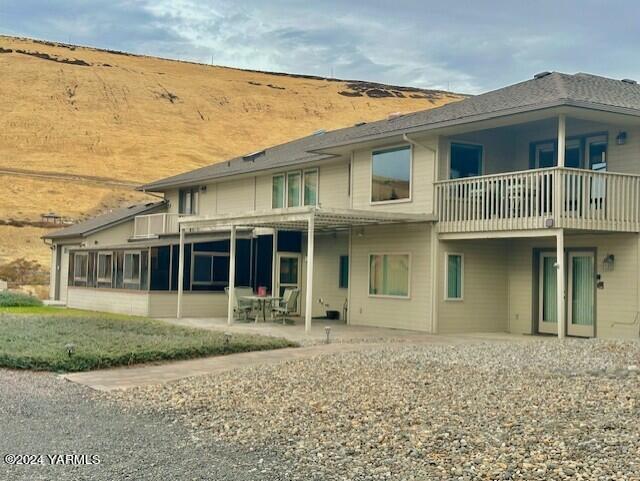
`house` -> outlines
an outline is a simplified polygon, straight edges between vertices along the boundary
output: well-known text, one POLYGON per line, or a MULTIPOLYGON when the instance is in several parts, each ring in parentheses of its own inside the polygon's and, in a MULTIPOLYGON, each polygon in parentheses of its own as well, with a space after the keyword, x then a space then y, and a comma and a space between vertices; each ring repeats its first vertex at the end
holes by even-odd
POLYGON ((437 333, 493 331, 587 337, 637 337, 640 329, 640 86, 630 79, 618 80, 580 73, 574 75, 544 72, 529 80, 437 108, 313 135, 244 156, 144 185, 140 190, 164 195, 165 203, 131 209, 127 217, 96 219, 47 236, 53 246, 52 297, 64 298, 69 306, 156 316, 228 317, 230 301, 223 291, 226 286, 262 286, 277 294, 290 285, 302 289, 299 309, 307 327, 328 308, 344 312, 349 324, 402 328, 437 333))

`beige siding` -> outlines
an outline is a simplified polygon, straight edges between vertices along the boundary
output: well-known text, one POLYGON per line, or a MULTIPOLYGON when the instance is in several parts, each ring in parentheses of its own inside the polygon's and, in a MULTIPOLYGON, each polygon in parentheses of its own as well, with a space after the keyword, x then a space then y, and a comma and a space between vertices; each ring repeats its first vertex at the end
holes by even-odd
POLYGON ((86 247, 91 247, 103 245, 107 246, 114 245, 125 244, 133 236, 134 230, 134 221, 130 220, 88 236, 82 241, 86 247))
MULTIPOLYGON (((580 248, 596 248, 596 266, 605 287, 596 291, 596 336, 603 337, 637 338, 640 326, 636 317, 638 310, 638 234, 611 234, 609 235, 581 235, 565 236, 565 249, 580 248), (615 255, 615 263, 613 271, 604 271, 602 262, 605 256, 611 254, 615 255)), ((555 239, 527 239, 511 241, 509 247, 509 280, 510 284, 509 301, 509 315, 510 331, 516 333, 528 333, 532 332, 534 301, 537 306, 537 299, 533 300, 533 248, 555 248, 555 239)))
POLYGON ((134 291, 129 292, 120 290, 84 288, 80 287, 68 287, 68 299, 67 303, 68 307, 97 311, 119 313, 124 314, 144 316, 148 315, 148 292, 134 291))
POLYGON ((430 224, 410 224, 405 225, 367 227, 362 229, 355 227, 352 239, 352 254, 350 280, 351 298, 349 308, 350 324, 431 331, 430 250, 430 224), (381 298, 369 296, 369 255, 375 253, 411 253, 410 280, 410 299, 381 298))
MULTIPOLYGON (((413 146, 412 195, 412 201, 387 204, 371 204, 371 157, 372 149, 366 149, 355 151, 353 159, 353 177, 352 208, 357 209, 369 209, 402 212, 432 213, 433 209, 433 181, 435 154, 433 150, 420 146, 413 146)), ((436 148, 435 140, 421 142, 421 143, 436 148)))
POLYGON ((217 214, 240 213, 244 213, 255 210, 255 178, 251 177, 238 180, 223 182, 217 184, 217 189, 216 193, 217 199, 217 214))
POLYGON ((506 242, 497 241, 476 240, 470 241, 440 242, 438 265, 438 333, 494 331, 507 331, 508 303, 507 262, 505 254, 506 242), (463 300, 445 300, 445 265, 447 252, 452 253, 463 254, 463 300))
POLYGON ((319 170, 319 203, 321 207, 328 208, 339 208, 344 209, 349 207, 348 185, 349 179, 349 169, 347 161, 337 163, 322 165, 319 170))
MULTIPOLYGON (((324 316, 327 310, 337 310, 342 314, 343 309, 349 290, 339 288, 339 259, 341 255, 348 255, 348 234, 344 233, 315 235, 314 254, 313 299, 312 312, 313 316, 324 316), (319 303, 319 299, 323 299, 324 306, 319 303)), ((306 294, 306 262, 303 262, 302 274, 301 311, 304 314, 306 294)), ((306 235, 303 239, 304 258, 306 259, 306 235)))
MULTIPOLYGON (((218 292, 212 293, 206 293, 202 292, 194 293, 188 293, 186 291, 183 295, 183 311, 182 315, 185 317, 218 317, 223 318, 227 316, 227 307, 228 299, 226 294, 218 292)), ((177 292, 152 292, 149 293, 149 317, 175 317, 177 312, 177 292)))

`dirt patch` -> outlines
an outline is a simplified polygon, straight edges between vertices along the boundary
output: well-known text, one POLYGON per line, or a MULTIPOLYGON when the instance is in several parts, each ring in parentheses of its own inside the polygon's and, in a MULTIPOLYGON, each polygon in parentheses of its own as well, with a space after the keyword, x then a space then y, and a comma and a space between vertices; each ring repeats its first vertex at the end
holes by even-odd
POLYGON ((91 64, 83 60, 79 59, 74 59, 59 57, 42 52, 22 50, 23 49, 16 49, 15 52, 18 53, 31 56, 45 60, 53 61, 59 63, 80 66, 91 66, 91 64))

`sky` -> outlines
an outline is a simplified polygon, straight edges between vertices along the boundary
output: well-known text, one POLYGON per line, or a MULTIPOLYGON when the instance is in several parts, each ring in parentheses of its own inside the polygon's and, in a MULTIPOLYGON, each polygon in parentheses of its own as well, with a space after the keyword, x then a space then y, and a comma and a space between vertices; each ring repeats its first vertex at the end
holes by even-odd
POLYGON ((617 78, 640 78, 640 27, 640 2, 581 0, 497 0, 493 1, 371 0, 317 0, 313 1, 259 0, 233 1, 217 0, 0 0, 0 34, 22 36, 240 68, 327 76, 468 93, 480 93, 530 78, 539 71, 586 72, 617 78))

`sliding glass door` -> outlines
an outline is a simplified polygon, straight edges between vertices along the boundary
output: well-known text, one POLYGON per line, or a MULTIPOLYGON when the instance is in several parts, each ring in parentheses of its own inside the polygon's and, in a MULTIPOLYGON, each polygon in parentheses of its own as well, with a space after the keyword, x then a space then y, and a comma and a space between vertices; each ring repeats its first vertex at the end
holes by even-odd
POLYGON ((539 265, 539 296, 538 331, 542 333, 556 334, 558 330, 557 323, 557 280, 556 255, 551 253, 541 253, 539 265))
POLYGON ((572 252, 569 254, 568 271, 568 323, 567 334, 571 336, 588 337, 594 337, 595 299, 595 273, 594 256, 593 252, 584 251, 586 252, 572 252))

